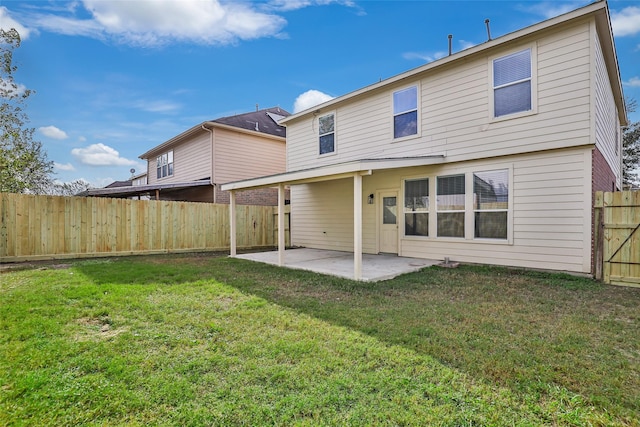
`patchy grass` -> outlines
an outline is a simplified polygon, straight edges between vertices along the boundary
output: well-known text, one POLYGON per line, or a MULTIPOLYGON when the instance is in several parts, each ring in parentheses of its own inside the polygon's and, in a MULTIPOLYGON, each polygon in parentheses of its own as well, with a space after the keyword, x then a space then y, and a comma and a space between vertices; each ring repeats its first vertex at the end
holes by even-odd
POLYGON ((63 267, 10 271, 0 275, 0 425, 436 425, 449 426, 494 425, 640 425, 640 290, 599 285, 591 280, 565 275, 527 272, 485 267, 431 268, 381 283, 364 283, 222 257, 180 255, 79 261, 63 267))

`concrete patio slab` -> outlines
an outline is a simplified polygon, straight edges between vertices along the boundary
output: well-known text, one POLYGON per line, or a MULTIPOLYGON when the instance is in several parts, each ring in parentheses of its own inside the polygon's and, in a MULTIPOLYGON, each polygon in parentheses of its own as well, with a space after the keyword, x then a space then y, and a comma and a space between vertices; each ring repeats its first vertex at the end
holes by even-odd
MULTIPOLYGON (((307 270, 330 275, 352 279, 354 275, 354 260, 353 253, 347 252, 300 248, 285 250, 285 267, 295 269, 307 270)), ((424 259, 400 257, 392 254, 381 254, 375 255, 363 254, 362 263, 362 281, 376 281, 387 280, 406 273, 417 271, 423 268, 437 264, 442 261, 424 259)), ((274 251, 243 254, 235 256, 237 258, 278 265, 278 252, 274 251)))

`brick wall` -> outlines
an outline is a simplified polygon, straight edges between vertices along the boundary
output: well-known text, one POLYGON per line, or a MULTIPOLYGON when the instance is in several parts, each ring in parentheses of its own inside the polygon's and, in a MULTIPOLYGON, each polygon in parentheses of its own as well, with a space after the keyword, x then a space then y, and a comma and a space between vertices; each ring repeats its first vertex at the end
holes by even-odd
MULTIPOLYGON (((595 191, 603 191, 608 192, 617 190, 616 185, 616 177, 603 155, 597 147, 595 147, 592 152, 592 201, 595 200, 595 191)), ((592 274, 595 274, 595 252, 594 244, 595 228, 597 225, 595 222, 594 208, 592 207, 592 222, 591 268, 592 274)))
POLYGON ((596 147, 592 152, 592 192, 599 191, 616 191, 616 177, 606 160, 598 148, 596 147))
MULTIPOLYGON (((236 203, 240 205, 278 206, 278 188, 264 188, 264 189, 260 189, 236 192, 236 203)), ((230 194, 226 191, 222 191, 216 186, 216 203, 225 204, 229 204, 230 194)), ((285 191, 285 200, 290 200, 290 192, 287 188, 285 191)))

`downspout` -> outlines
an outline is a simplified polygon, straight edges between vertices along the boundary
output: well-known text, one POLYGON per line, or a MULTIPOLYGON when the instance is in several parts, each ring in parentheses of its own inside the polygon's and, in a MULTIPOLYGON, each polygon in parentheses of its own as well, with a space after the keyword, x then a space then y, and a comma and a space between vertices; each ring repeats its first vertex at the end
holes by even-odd
POLYGON ((217 201, 217 194, 215 180, 215 148, 214 133, 213 129, 207 128, 204 123, 201 126, 202 128, 210 133, 211 157, 211 182, 213 186, 213 203, 215 204, 217 201))

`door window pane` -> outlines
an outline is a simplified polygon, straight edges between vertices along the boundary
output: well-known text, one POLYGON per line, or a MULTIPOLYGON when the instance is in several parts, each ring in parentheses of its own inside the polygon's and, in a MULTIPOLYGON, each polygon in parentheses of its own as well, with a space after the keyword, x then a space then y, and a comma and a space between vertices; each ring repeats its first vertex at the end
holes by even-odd
POLYGON ((396 197, 383 197, 383 224, 396 224, 397 220, 397 214, 396 197))

